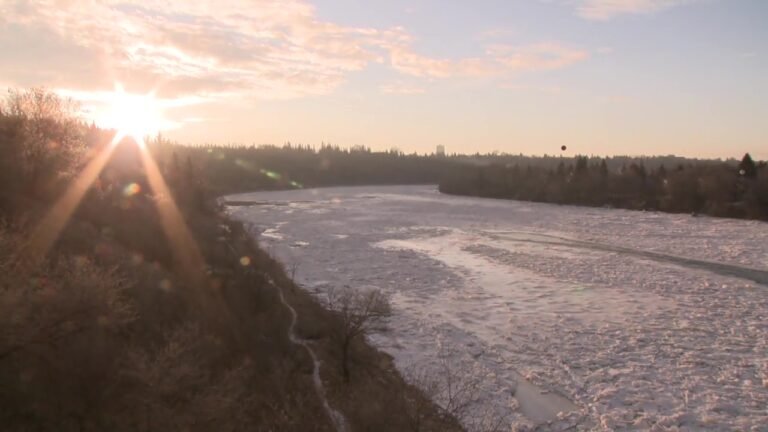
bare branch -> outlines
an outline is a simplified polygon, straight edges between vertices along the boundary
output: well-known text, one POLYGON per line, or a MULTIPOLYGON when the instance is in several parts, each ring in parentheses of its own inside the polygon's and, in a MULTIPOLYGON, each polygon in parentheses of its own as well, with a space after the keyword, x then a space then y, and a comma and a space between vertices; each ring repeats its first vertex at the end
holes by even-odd
POLYGON ((349 382, 349 358, 352 342, 357 338, 364 335, 383 323, 386 317, 391 314, 391 309, 389 298, 378 289, 353 289, 346 286, 340 289, 333 287, 328 290, 326 305, 336 316, 338 320, 338 326, 336 330, 341 350, 341 367, 345 380, 349 382))

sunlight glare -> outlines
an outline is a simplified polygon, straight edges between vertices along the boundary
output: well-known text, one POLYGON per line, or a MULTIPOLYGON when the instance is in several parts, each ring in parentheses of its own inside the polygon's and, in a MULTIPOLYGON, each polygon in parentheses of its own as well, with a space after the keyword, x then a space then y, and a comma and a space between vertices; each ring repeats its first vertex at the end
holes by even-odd
POLYGON ((95 149, 95 155, 77 177, 63 195, 52 207, 32 232, 29 241, 22 247, 20 264, 34 266, 43 259, 79 205, 86 193, 104 168, 118 144, 125 136, 121 133, 117 133, 109 143, 103 149, 95 149))
POLYGON ((141 139, 137 139, 139 146, 141 160, 148 180, 149 186, 156 198, 156 203, 162 228, 169 241, 176 264, 181 268, 181 274, 187 276, 191 285, 204 284, 208 279, 205 273, 206 266, 205 261, 179 209, 174 200, 173 196, 156 163, 141 139))
POLYGON ((106 110, 97 115, 96 121, 101 127, 117 130, 120 134, 134 138, 139 143, 142 138, 156 134, 160 131, 167 128, 168 121, 164 118, 161 105, 155 98, 153 92, 143 95, 126 93, 121 84, 116 84, 116 88, 109 101, 106 110))

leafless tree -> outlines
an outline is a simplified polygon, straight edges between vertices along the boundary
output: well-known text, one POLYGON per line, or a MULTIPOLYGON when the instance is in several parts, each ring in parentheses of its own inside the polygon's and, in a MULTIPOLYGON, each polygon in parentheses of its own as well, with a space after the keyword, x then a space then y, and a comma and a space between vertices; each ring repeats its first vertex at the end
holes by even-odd
POLYGON ((439 382, 435 375, 423 368, 408 368, 404 374, 408 382, 415 386, 423 393, 425 397, 418 397, 411 400, 407 400, 404 406, 404 414, 411 432, 421 432, 428 429, 435 424, 441 424, 449 420, 441 411, 435 411, 432 400, 438 392, 439 382))
POLYGON ((407 380, 414 385, 440 407, 439 418, 433 418, 433 411, 429 410, 425 403, 417 401, 406 407, 406 413, 413 432, 419 432, 433 424, 448 425, 451 419, 460 422, 469 432, 499 432, 505 429, 509 422, 507 417, 498 413, 492 407, 482 407, 482 387, 489 377, 485 374, 477 371, 470 371, 450 361, 447 356, 441 356, 439 364, 433 368, 412 368, 405 373, 407 380))
POLYGON ((3 122, 6 134, 11 128, 17 132, 12 140, 9 135, 3 144, 2 157, 7 161, 13 161, 15 165, 7 168, 16 170, 14 181, 22 183, 33 193, 38 193, 41 186, 47 181, 57 181, 57 176, 71 174, 78 166, 78 162, 85 151, 84 128, 77 117, 78 107, 73 101, 60 97, 54 92, 39 87, 25 90, 9 90, 7 95, 0 101, 4 117, 3 122))
POLYGON ((348 382, 350 378, 349 364, 351 347, 354 340, 364 335, 383 323, 384 319, 391 314, 389 298, 378 289, 354 289, 347 286, 341 288, 331 288, 327 293, 327 308, 336 315, 338 321, 336 333, 341 351, 341 368, 345 381, 348 382))

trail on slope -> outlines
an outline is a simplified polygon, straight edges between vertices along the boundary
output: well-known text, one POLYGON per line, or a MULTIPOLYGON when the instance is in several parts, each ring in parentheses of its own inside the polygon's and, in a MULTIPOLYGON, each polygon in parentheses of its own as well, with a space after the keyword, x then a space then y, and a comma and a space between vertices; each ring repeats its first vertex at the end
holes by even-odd
POLYGON ((291 315, 291 320, 288 331, 289 340, 294 344, 303 347, 310 356, 313 363, 313 381, 316 392, 322 403, 325 410, 337 432, 348 432, 349 430, 346 419, 342 413, 332 408, 326 396, 325 389, 320 374, 321 363, 307 341, 299 337, 295 333, 295 328, 298 318, 297 312, 285 299, 282 288, 276 285, 271 277, 268 277, 268 282, 277 289, 281 303, 286 307, 291 315))

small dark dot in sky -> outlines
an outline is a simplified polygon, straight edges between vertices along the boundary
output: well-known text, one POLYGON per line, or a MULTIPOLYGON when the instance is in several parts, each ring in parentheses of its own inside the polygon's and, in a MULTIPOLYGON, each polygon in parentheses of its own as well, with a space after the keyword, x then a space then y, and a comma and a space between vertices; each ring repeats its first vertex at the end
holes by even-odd
POLYGON ((561 145, 561 150, 564 151, 568 148, 564 145, 562 147, 561 145))

